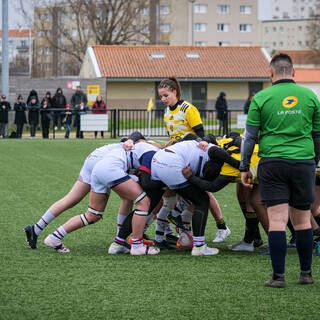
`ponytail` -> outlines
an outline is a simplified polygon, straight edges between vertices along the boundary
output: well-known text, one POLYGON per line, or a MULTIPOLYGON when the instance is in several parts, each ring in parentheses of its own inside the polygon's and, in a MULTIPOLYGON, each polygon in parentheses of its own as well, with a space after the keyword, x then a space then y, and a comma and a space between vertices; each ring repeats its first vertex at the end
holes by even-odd
POLYGON ((168 88, 172 93, 175 89, 177 93, 176 95, 178 100, 182 99, 181 98, 181 87, 179 82, 177 78, 173 76, 174 77, 170 77, 161 81, 158 87, 158 89, 164 88, 168 88))

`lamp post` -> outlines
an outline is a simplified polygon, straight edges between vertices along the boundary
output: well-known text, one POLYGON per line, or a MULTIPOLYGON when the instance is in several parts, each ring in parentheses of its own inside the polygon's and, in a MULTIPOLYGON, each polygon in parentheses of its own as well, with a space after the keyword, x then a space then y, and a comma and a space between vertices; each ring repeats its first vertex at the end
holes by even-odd
POLYGON ((192 30, 191 29, 192 35, 191 33, 192 37, 192 47, 194 44, 194 4, 196 0, 189 0, 187 1, 191 3, 192 14, 191 18, 191 22, 192 30))
POLYGON ((8 0, 3 0, 2 3, 2 87, 1 85, 2 93, 7 96, 8 100, 10 99, 9 94, 9 67, 8 46, 8 0))

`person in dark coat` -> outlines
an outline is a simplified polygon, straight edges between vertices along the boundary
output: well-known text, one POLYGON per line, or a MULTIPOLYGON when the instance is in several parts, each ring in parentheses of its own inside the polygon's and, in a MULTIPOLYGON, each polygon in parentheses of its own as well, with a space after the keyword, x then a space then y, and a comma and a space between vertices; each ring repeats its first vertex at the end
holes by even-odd
POLYGON ((65 109, 67 104, 66 98, 63 94, 63 92, 61 88, 58 88, 53 98, 52 99, 52 104, 53 108, 57 109, 61 109, 61 111, 58 110, 54 111, 54 130, 56 130, 58 129, 59 121, 61 130, 64 130, 63 123, 64 114, 64 110, 62 109, 65 109))
POLYGON ((228 128, 228 110, 226 98, 226 93, 224 92, 220 92, 219 96, 216 101, 215 107, 217 112, 217 118, 219 121, 219 130, 218 134, 219 136, 227 134, 228 128))
POLYGON ((244 105, 244 114, 248 114, 249 109, 251 102, 252 99, 255 94, 254 90, 253 92, 251 92, 249 96, 244 105))
POLYGON ((6 102, 6 97, 4 94, 1 96, 0 107, 0 137, 5 138, 9 137, 8 136, 8 113, 11 108, 10 104, 7 100, 6 102))
POLYGON ((32 96, 30 102, 27 106, 29 113, 29 117, 28 117, 30 128, 30 135, 32 138, 35 137, 36 129, 38 125, 39 121, 39 112, 40 106, 38 102, 37 101, 35 96, 32 96))
POLYGON ((27 110, 26 104, 23 100, 23 98, 20 94, 17 99, 17 101, 14 105, 15 117, 14 123, 16 124, 17 132, 16 130, 17 136, 17 138, 22 138, 22 136, 24 124, 28 123, 27 122, 25 111, 27 110))
POLYGON ((29 94, 28 98, 27 99, 27 104, 28 106, 31 101, 31 98, 34 97, 36 98, 36 102, 39 104, 40 102, 39 101, 38 94, 36 90, 32 89, 29 94))
POLYGON ((44 99, 41 106, 40 112, 42 129, 42 137, 45 138, 49 138, 49 132, 51 116, 50 111, 51 113, 50 109, 51 109, 48 103, 48 99, 44 99))
POLYGON ((83 133, 84 132, 80 131, 80 127, 81 123, 80 122, 81 118, 81 114, 85 114, 87 109, 86 104, 87 106, 87 98, 85 94, 81 89, 81 86, 77 86, 76 91, 73 95, 71 99, 71 104, 75 111, 74 128, 75 126, 77 130, 76 133, 76 137, 79 138, 83 138, 83 133))
MULTIPOLYGON (((107 106, 103 99, 101 95, 98 95, 95 102, 92 107, 92 114, 106 114, 107 112, 107 106)), ((96 131, 94 132, 95 138, 97 138, 98 132, 99 131, 96 131)), ((102 130, 101 132, 101 138, 105 137, 104 136, 104 132, 102 130)))

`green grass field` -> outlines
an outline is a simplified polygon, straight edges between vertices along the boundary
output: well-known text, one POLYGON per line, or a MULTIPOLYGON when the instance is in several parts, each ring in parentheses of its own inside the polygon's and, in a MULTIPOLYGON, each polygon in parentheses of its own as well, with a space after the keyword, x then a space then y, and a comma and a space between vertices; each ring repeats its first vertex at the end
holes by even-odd
MULTIPOLYGON (((241 239, 243 232, 243 218, 235 199, 235 189, 233 185, 216 194, 222 208, 224 216, 232 232, 226 243, 219 244, 220 254, 216 256, 194 257, 182 250, 162 251, 157 257, 146 256, 134 257, 129 255, 111 256, 107 254, 107 249, 112 241, 116 230, 116 218, 119 202, 119 197, 113 193, 105 212, 104 219, 96 224, 69 234, 64 241, 71 250, 71 254, 59 254, 43 245, 44 238, 71 217, 85 211, 88 203, 88 198, 56 219, 45 229, 40 238, 37 250, 32 250, 26 245, 23 227, 36 222, 52 203, 64 195, 74 183, 87 154, 108 140, 12 140, 0 140, 0 192, 1 196, 0 219, 1 230, 0 319, 187 319, 317 319, 319 312, 320 282, 320 257, 314 257, 313 272, 316 283, 311 286, 301 286, 297 284, 299 272, 298 259, 295 249, 289 249, 287 257, 286 289, 265 288, 263 284, 271 274, 270 258, 253 253, 238 253, 227 251, 226 245, 241 239)), ((213 240, 216 230, 214 220, 209 216, 206 234, 208 245, 213 240)), ((153 236, 154 224, 148 233, 153 236)))

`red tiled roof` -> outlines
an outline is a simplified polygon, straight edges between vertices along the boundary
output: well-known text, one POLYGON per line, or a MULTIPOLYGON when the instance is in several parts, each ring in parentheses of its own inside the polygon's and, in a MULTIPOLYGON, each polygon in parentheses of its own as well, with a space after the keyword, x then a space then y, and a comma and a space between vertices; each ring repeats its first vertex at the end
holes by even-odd
POLYGON ((93 48, 100 70, 102 77, 109 78, 163 78, 174 75, 180 78, 230 78, 234 79, 253 78, 269 78, 269 62, 260 47, 218 47, 208 46, 204 47, 194 46, 105 46, 95 45, 93 48), (201 58, 187 58, 186 53, 198 54, 201 58), (151 54, 163 54, 165 58, 151 58, 151 54))
MULTIPOLYGON (((16 29, 10 29, 12 30, 8 30, 8 37, 29 37, 29 29, 20 29, 22 30, 16 29)), ((2 37, 2 30, 0 30, 0 37, 2 37)), ((34 31, 32 29, 32 36, 34 35, 34 31)))
POLYGON ((320 64, 320 53, 319 51, 311 50, 280 50, 275 52, 275 55, 280 53, 284 53, 289 55, 291 57, 293 64, 320 64))
POLYGON ((305 68, 297 68, 295 69, 295 73, 294 80, 297 82, 320 82, 320 68, 311 69, 305 68))

